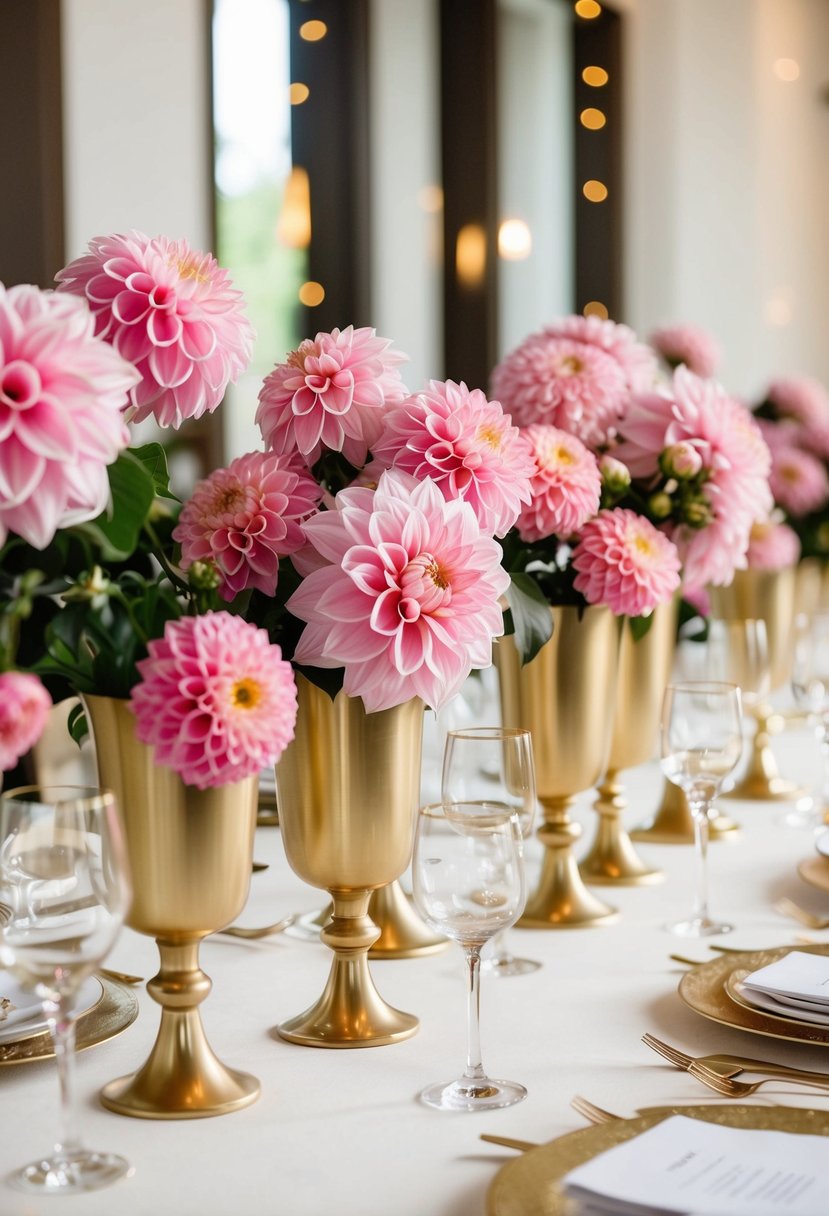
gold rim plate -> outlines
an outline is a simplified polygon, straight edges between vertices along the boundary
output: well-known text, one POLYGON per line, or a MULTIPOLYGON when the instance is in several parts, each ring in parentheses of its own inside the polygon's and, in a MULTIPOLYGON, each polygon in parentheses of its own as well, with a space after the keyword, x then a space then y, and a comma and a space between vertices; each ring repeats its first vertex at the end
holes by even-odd
POLYGON ((675 1113, 724 1126, 829 1136, 829 1112, 781 1106, 735 1105, 699 1106, 652 1107, 639 1112, 638 1117, 593 1126, 570 1133, 508 1162, 498 1173, 487 1193, 486 1216, 564 1216, 573 1209, 559 1186, 560 1180, 571 1170, 613 1147, 640 1134, 675 1113))
POLYGON ((797 867, 799 876, 809 884, 823 891, 829 892, 829 857, 821 855, 802 862, 797 867))
POLYGON ((829 955, 829 945, 813 946, 789 946, 761 951, 724 955, 693 968, 682 977, 678 991, 680 997, 688 1007, 713 1021, 764 1036, 829 1047, 829 1027, 822 1027, 762 1011, 737 1002, 729 996, 726 986, 733 972, 745 970, 751 972, 778 960, 795 949, 824 956, 829 955))
MULTIPOLYGON (((129 988, 102 977, 97 977, 103 989, 101 998, 93 1007, 78 1018, 76 1029, 76 1050, 81 1051, 113 1038, 127 1028, 137 1017, 139 1006, 137 997, 129 988)), ((0 1066, 12 1065, 55 1057, 52 1035, 47 1031, 34 1036, 0 1045, 0 1066)))

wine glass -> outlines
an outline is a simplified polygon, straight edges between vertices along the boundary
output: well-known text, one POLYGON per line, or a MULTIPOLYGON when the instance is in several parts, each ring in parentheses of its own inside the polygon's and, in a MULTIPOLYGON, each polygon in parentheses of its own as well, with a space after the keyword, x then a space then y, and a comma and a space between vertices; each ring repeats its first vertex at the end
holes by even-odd
POLYGON ((678 935, 699 937, 728 932, 733 926, 711 919, 708 909, 708 878, 707 855, 709 819, 713 800, 725 779, 737 766, 742 752, 742 723, 740 690, 735 684, 714 682, 688 682, 669 685, 664 698, 661 728, 662 769, 666 777, 684 790, 694 819, 698 875, 698 892, 691 917, 670 927, 678 935))
MULTIPOLYGON (((447 731, 442 772, 442 800, 445 805, 459 803, 476 803, 505 810, 517 817, 522 837, 526 838, 531 831, 536 807, 536 790, 531 735, 529 730, 497 727, 472 727, 447 731)), ((499 931, 492 940, 493 953, 481 961, 484 972, 503 977, 524 974, 540 968, 540 961, 514 957, 505 945, 505 931, 499 931)))
POLYGON ((527 1096, 525 1087, 515 1082, 489 1079, 481 1063, 479 1013, 481 948, 493 935, 513 924, 523 909, 526 899, 520 826, 517 817, 507 809, 478 802, 427 805, 419 811, 412 866, 414 903, 431 928, 459 942, 464 950, 468 968, 467 1009, 467 1061, 464 1075, 456 1081, 436 1083, 421 1092, 420 1098, 426 1104, 442 1110, 466 1111, 502 1107, 514 1104, 527 1096))
POLYGON ((109 791, 76 787, 27 787, 10 790, 0 796, 0 898, 11 911, 0 932, 0 960, 24 986, 29 987, 41 998, 54 1041, 60 1084, 60 1133, 52 1154, 28 1165, 14 1175, 15 1185, 39 1193, 73 1193, 97 1189, 133 1172, 127 1161, 117 1155, 84 1149, 77 1134, 74 1101, 75 1017, 78 991, 111 949, 128 909, 131 892, 125 848, 114 796, 109 791))
POLYGON ((809 822, 818 823, 821 818, 826 821, 829 810, 829 613, 817 613, 811 616, 798 614, 795 623, 791 683, 795 701, 813 716, 815 733, 819 742, 823 764, 821 811, 816 815, 810 816, 809 822))

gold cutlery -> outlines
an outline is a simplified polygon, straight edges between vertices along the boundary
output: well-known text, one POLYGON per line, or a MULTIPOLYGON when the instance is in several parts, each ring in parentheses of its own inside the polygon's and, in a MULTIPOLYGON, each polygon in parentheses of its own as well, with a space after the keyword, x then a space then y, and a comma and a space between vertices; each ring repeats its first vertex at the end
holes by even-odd
POLYGON ((785 916, 791 917, 812 930, 819 930, 829 928, 829 917, 821 917, 804 909, 789 898, 783 897, 775 902, 773 906, 775 911, 785 916))
POLYGON ((808 1081, 829 1086, 829 1074, 787 1067, 773 1062, 729 1054, 711 1054, 699 1057, 693 1057, 663 1042, 651 1034, 646 1034, 641 1037, 643 1042, 679 1069, 689 1071, 692 1064, 706 1067, 713 1072, 723 1078, 732 1078, 743 1071, 763 1073, 770 1078, 782 1078, 794 1081, 808 1081))
POLYGON ((264 863, 254 860, 252 863, 252 872, 254 873, 261 872, 269 868, 269 863, 264 863))
POLYGON ((707 960, 696 960, 680 954, 674 953, 669 954, 669 959, 684 965, 693 966, 701 966, 707 960))
MULTIPOLYGON (((788 1078, 782 1075, 768 1076, 754 1082, 744 1082, 725 1076, 709 1067, 693 1061, 686 1071, 714 1091, 725 1096, 738 1098, 753 1095, 761 1086, 774 1082, 779 1083, 787 1079, 798 1084, 809 1085, 829 1091, 829 1076, 817 1081, 803 1075, 793 1075, 788 1078)), ((791 1070, 796 1074, 798 1070, 791 1070)))
POLYGON ((539 1147, 537 1143, 507 1137, 488 1134, 481 1134, 480 1139, 484 1141, 523 1152, 539 1147))
POLYGON ((295 914, 290 914, 274 924, 261 927, 247 927, 232 925, 218 931, 222 935, 228 935, 247 940, 256 940, 281 933, 295 921, 295 914))
POLYGON ((571 1100, 571 1107, 593 1124, 602 1124, 617 1121, 620 1117, 596 1105, 580 1095, 575 1095, 571 1100))
POLYGON ((144 982, 144 977, 102 967, 97 969, 100 975, 120 983, 131 986, 139 985, 144 982))

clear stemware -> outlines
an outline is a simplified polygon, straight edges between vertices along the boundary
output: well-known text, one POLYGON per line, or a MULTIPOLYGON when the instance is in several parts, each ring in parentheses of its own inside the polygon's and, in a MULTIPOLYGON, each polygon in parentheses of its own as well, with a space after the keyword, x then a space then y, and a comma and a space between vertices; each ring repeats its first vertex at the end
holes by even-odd
MULTIPOLYGON (((532 829, 536 805, 536 788, 531 735, 529 730, 484 726, 450 730, 446 736, 442 774, 442 800, 444 804, 476 803, 502 809, 517 817, 522 837, 526 840, 532 829)), ((514 956, 507 947, 505 931, 499 931, 492 940, 491 951, 482 960, 482 971, 503 977, 525 974, 540 968, 541 962, 514 956)))
POLYGON ((78 991, 109 952, 121 927, 131 895, 126 854, 114 796, 109 791, 71 787, 23 787, 0 794, 0 899, 12 910, 0 931, 0 960, 20 982, 40 996, 54 1041, 60 1085, 60 1132, 52 1154, 25 1166, 13 1176, 14 1185, 39 1193, 73 1193, 99 1189, 132 1172, 129 1163, 118 1155, 85 1149, 79 1139, 74 1104, 75 1024, 78 991))
POLYGON ((509 1106, 525 1098, 527 1090, 516 1082, 489 1079, 482 1066, 480 1043, 480 977, 481 947, 497 933, 513 924, 523 909, 526 899, 520 826, 515 815, 504 809, 478 802, 456 803, 424 806, 419 813, 412 868, 414 900, 419 912, 433 929, 459 942, 465 953, 468 973, 467 1002, 467 1063, 462 1078, 435 1084, 422 1091, 419 1098, 426 1104, 441 1110, 468 1111, 509 1106))
POLYGON ((698 937, 728 932, 733 926, 710 918, 708 903, 708 872, 707 855, 709 822, 713 800, 722 787, 723 782, 738 764, 742 750, 742 722, 740 690, 735 684, 714 682, 688 682, 668 686, 664 699, 661 729, 662 768, 666 777, 684 790, 694 819, 698 880, 696 901, 691 917, 670 927, 678 935, 698 937))
POLYGON ((817 613, 811 616, 799 614, 795 623, 791 681, 793 694, 797 704, 812 716, 816 736, 821 750, 823 773, 820 806, 807 822, 817 825, 826 821, 829 814, 829 613, 817 613))

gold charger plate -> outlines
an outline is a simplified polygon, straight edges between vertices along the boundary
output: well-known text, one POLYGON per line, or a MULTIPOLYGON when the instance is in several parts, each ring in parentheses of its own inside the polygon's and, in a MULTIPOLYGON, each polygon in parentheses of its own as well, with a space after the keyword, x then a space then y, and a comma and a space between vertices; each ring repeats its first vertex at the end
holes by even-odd
POLYGON ((829 945, 812 946, 790 946, 760 951, 724 955, 693 968, 682 977, 678 990, 680 998, 693 1010, 716 1022, 765 1036, 829 1047, 829 1027, 822 1027, 752 1008, 731 999, 725 989, 732 972, 739 970, 754 971, 783 957, 794 949, 808 953, 829 956, 829 945))
MULTIPOLYGON (((76 1029, 76 1050, 81 1051, 115 1037, 130 1025, 137 1017, 139 1006, 138 999, 130 989, 98 975, 103 990, 101 997, 93 1007, 78 1018, 76 1029)), ((55 1055, 52 1035, 47 1031, 30 1037, 0 1044, 0 1067, 51 1058, 55 1055)))
POLYGON ((601 1153, 638 1135, 675 1113, 726 1126, 829 1136, 829 1112, 780 1106, 736 1105, 697 1106, 652 1107, 641 1111, 637 1117, 619 1120, 578 1130, 525 1153, 502 1167, 487 1192, 486 1216, 566 1216, 575 1209, 559 1187, 560 1180, 571 1170, 601 1153))
POLYGON ((821 855, 801 862, 797 867, 798 873, 803 880, 820 890, 829 892, 829 858, 821 855))

